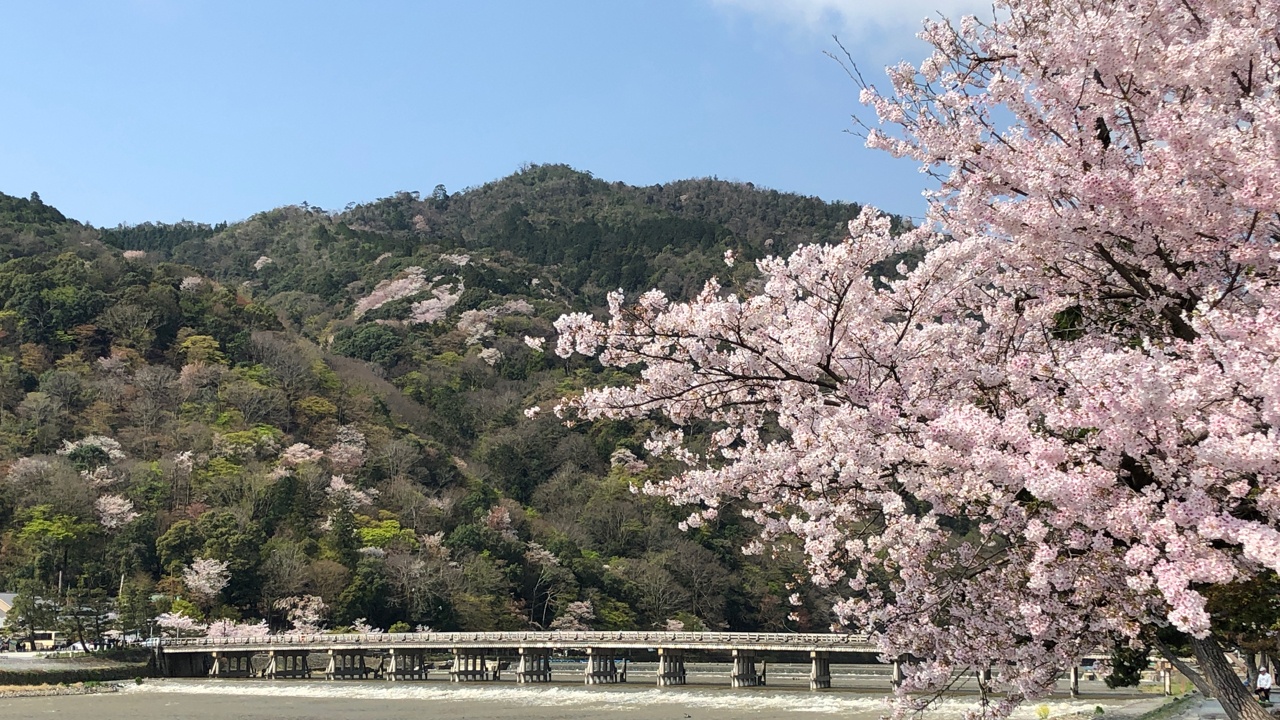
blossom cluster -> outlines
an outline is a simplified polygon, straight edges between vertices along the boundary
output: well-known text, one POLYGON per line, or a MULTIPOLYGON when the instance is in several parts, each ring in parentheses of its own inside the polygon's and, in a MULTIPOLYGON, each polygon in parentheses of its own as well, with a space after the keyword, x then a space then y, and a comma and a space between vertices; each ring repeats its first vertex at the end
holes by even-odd
POLYGON ((357 319, 369 312, 378 308, 387 303, 415 295, 427 288, 430 284, 425 275, 424 268, 414 266, 407 269, 397 277, 380 282, 369 295, 356 302, 353 315, 357 319))
POLYGON ((557 353, 596 355, 605 366, 642 368, 635 386, 592 389, 556 408, 565 419, 664 417, 645 449, 683 465, 683 472, 645 488, 690 509, 689 526, 705 522, 731 502, 761 526, 758 548, 785 538, 805 551, 811 582, 843 596, 835 608, 843 626, 873 631, 885 655, 917 657, 899 691, 905 709, 913 693, 941 690, 959 669, 990 669, 1003 699, 982 712, 1006 715, 1020 701, 1050 693, 1059 671, 1090 650, 1165 623, 1202 638, 1211 630, 1204 589, 1280 570, 1280 265, 1273 238, 1280 236, 1280 111, 1277 7, 1226 2, 1006 0, 994 21, 928 22, 922 37, 936 49, 922 64, 890 68, 891 90, 862 89, 876 116, 864 126, 869 145, 915 159, 936 182, 925 222, 898 236, 872 208, 851 222, 848 240, 759 261, 760 288, 747 298, 725 293, 714 280, 694 299, 679 304, 654 291, 629 301, 614 292, 604 321, 579 312, 559 319, 557 353), (891 278, 872 273, 911 251, 924 253, 917 265, 899 262, 891 278), (707 438, 689 429, 707 423, 722 428, 707 438))
POLYGON ((85 450, 98 450, 107 458, 115 463, 126 458, 125 454, 120 443, 112 438, 99 435, 89 435, 77 441, 64 440, 61 448, 56 451, 58 455, 72 455, 85 450))
POLYGON ((274 609, 285 612, 287 620, 291 623, 291 634, 314 634, 321 631, 328 608, 321 597, 313 595, 304 595, 282 598, 274 603, 274 609))
POLYGON ((459 282, 457 289, 452 292, 450 286, 440 286, 432 289, 432 297, 413 303, 410 309, 410 314, 407 320, 410 324, 430 324, 444 319, 452 307, 456 304, 462 293, 462 284, 459 282))
POLYGON ((483 524, 488 528, 496 532, 505 540, 514 542, 519 539, 514 527, 510 511, 505 507, 497 504, 491 508, 483 519, 483 524))
POLYGON ((550 624, 551 630, 576 631, 585 631, 590 630, 590 623, 596 619, 593 603, 589 600, 572 602, 567 605, 563 614, 553 620, 550 624))
POLYGON ((199 599, 206 601, 211 601, 229 584, 231 576, 227 562, 209 558, 196 558, 183 572, 183 580, 188 590, 199 599))
POLYGON ((325 491, 327 496, 333 500, 338 506, 353 510, 360 507, 371 505, 375 497, 380 493, 374 488, 361 489, 346 480, 344 476, 335 474, 330 479, 325 491))
POLYGON ((336 471, 344 473, 353 471, 363 466, 366 456, 367 444, 365 436, 356 428, 351 425, 343 425, 338 428, 334 441, 325 452, 329 459, 331 467, 336 471))
POLYGON ((312 463, 317 462, 325 456, 324 451, 314 448, 305 443, 295 443, 285 449, 279 456, 279 461, 283 466, 294 467, 306 463, 312 463))
POLYGON ((135 511, 132 501, 119 495, 107 494, 98 498, 95 502, 95 508, 101 525, 108 529, 116 529, 125 525, 137 518, 140 514, 135 511))

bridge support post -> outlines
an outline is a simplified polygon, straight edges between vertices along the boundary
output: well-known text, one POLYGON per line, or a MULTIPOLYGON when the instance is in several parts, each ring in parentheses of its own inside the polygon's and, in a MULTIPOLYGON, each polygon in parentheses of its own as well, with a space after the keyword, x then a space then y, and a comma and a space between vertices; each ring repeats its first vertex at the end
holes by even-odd
POLYGON ((891 670, 891 685, 896 688, 901 684, 904 678, 901 661, 896 659, 892 661, 891 670))
POLYGON ((1069 675, 1069 688, 1071 697, 1078 697, 1080 693, 1080 678, 1079 665, 1075 664, 1070 668, 1069 675))
POLYGON ((261 675, 268 679, 293 678, 308 678, 312 675, 308 660, 309 653, 304 650, 270 650, 268 654, 268 662, 261 675))
POLYGON ((587 648, 587 664, 584 678, 585 684, 591 685, 598 684, 614 684, 620 682, 625 682, 625 668, 620 674, 616 662, 613 650, 591 648, 587 648))
POLYGON ((355 650, 340 650, 330 649, 328 653, 329 659, 325 675, 328 680, 359 679, 364 679, 367 671, 366 664, 366 659, 363 651, 355 650))
POLYGON ((519 647, 519 659, 515 674, 517 684, 545 682, 550 682, 551 676, 549 657, 549 651, 539 648, 531 648, 519 647))
POLYGON ((488 669, 484 650, 471 650, 459 648, 453 648, 454 661, 449 673, 451 682, 482 681, 489 680, 491 676, 488 669))
POLYGON ((685 685, 687 681, 687 675, 685 667, 684 655, 682 651, 674 651, 663 648, 658 648, 658 663, 657 686, 668 686, 685 685))
POLYGON ((388 681, 425 680, 429 676, 423 652, 417 649, 401 650, 392 647, 385 662, 384 676, 388 681))
POLYGON ((827 689, 831 688, 830 664, 830 660, 827 652, 817 651, 810 652, 812 664, 810 678, 810 690, 827 689))
POLYGON ((755 687, 763 684, 763 676, 756 671, 754 654, 749 651, 735 650, 732 652, 733 658, 733 670, 731 676, 731 687, 755 687))
POLYGON ((209 677, 222 678, 248 678, 252 676, 252 652, 234 652, 214 651, 212 655, 213 661, 208 673, 209 677))

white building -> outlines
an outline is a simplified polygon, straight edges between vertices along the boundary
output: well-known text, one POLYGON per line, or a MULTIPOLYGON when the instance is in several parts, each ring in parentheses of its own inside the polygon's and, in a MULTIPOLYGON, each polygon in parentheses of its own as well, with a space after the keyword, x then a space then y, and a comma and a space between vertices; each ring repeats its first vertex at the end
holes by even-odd
POLYGON ((17 594, 15 593, 0 593, 0 627, 4 627, 7 619, 7 615, 12 608, 17 594))

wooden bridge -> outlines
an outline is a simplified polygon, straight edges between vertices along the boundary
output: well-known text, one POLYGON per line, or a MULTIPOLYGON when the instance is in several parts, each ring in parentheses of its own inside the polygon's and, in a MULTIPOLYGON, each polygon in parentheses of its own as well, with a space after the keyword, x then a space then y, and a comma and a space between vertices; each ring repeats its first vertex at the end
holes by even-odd
MULTIPOLYGON (((585 684, 626 682, 626 655, 631 652, 656 652, 658 660, 657 683, 662 686, 686 684, 685 655, 690 652, 728 653, 732 656, 731 685, 738 687, 762 685, 766 682, 765 668, 757 668, 757 654, 785 652, 807 655, 811 662, 810 685, 812 689, 830 688, 830 666, 832 654, 878 654, 878 650, 865 635, 726 632, 590 631, 519 631, 513 632, 393 633, 320 635, 272 635, 264 637, 163 639, 154 643, 162 673, 172 677, 309 678, 321 672, 326 679, 426 680, 431 670, 445 669, 453 682, 500 680, 505 658, 517 660, 512 674, 517 682, 547 682, 551 680, 550 658, 553 651, 586 654, 585 684), (438 668, 427 657, 451 654, 445 668, 438 668)), ((896 662, 893 677, 899 678, 896 662)))
MULTIPOLYGON (((161 673, 171 677, 262 678, 274 679, 323 677, 332 680, 381 678, 389 681, 426 680, 431 671, 446 671, 451 682, 499 681, 504 670, 519 683, 550 682, 552 652, 586 655, 583 681, 588 685, 626 682, 627 660, 632 653, 657 653, 657 685, 686 685, 685 657, 690 652, 731 655, 732 664, 728 679, 733 687, 763 686, 767 679, 765 664, 756 665, 761 652, 807 656, 811 664, 810 689, 830 688, 832 656, 863 660, 880 653, 868 636, 852 634, 721 632, 599 631, 516 631, 349 634, 295 634, 237 638, 168 638, 152 641, 161 673), (438 663, 431 660, 442 656, 452 658, 438 663)), ((1079 667, 1069 668, 1071 695, 1079 694, 1079 667)), ((891 683, 902 681, 901 666, 892 662, 891 683)))

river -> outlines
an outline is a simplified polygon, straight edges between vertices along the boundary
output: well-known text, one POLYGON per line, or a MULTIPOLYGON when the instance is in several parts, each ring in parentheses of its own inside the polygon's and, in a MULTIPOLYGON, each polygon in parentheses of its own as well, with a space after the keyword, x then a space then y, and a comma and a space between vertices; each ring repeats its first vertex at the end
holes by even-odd
MULTIPOLYGON (((808 665, 769 665, 769 687, 730 689, 725 665, 690 665, 689 686, 654 688, 651 663, 638 663, 629 668, 628 684, 586 687, 578 683, 581 669, 557 666, 552 684, 519 686, 509 681, 453 685, 444 678, 418 682, 292 680, 288 681, 166 679, 125 685, 119 693, 79 696, 0 699, 0 718, 62 717, 92 720, 148 720, 166 718, 197 720, 339 720, 353 719, 418 720, 437 718, 476 720, 613 718, 639 720, 703 720, 845 718, 872 720, 886 714, 887 679, 883 667, 833 666, 834 689, 816 692, 806 689, 808 665)), ((1091 713, 1100 705, 1110 717, 1133 717, 1160 704, 1158 695, 1107 691, 1101 683, 1084 682, 1082 698, 1073 700, 1064 694, 1019 710, 1018 720, 1035 720, 1047 710, 1049 718, 1091 713)), ((943 701, 925 717, 941 720, 958 720, 977 698, 962 693, 943 701)))

